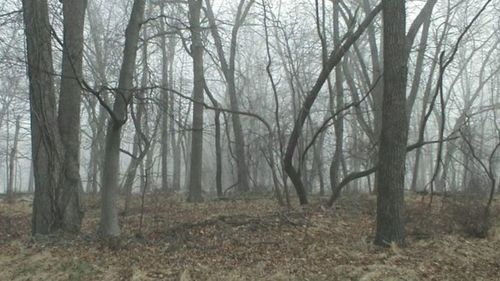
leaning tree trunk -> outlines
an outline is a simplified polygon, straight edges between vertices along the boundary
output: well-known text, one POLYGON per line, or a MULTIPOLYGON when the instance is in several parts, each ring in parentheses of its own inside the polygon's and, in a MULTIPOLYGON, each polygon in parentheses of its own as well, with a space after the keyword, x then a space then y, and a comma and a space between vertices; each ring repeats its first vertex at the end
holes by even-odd
POLYGON ((125 33, 125 45, 123 53, 123 59, 120 72, 118 88, 116 92, 115 100, 113 108, 110 113, 111 117, 108 124, 105 145, 102 187, 101 212, 99 230, 100 236, 113 238, 120 236, 120 228, 118 222, 118 212, 117 208, 119 160, 122 128, 126 121, 127 117, 127 108, 133 96, 133 84, 139 36, 145 8, 145 0, 135 0, 132 9, 130 18, 125 33))
POLYGON ((202 0, 189 0, 189 18, 192 37, 192 48, 193 66, 194 80, 193 97, 194 101, 193 108, 192 136, 191 141, 191 154, 190 169, 188 202, 199 202, 203 200, 202 195, 202 170, 203 148, 203 116, 204 86, 203 53, 203 45, 201 35, 200 17, 202 4, 202 0))
POLYGON ((375 243, 379 245, 388 246, 393 242, 403 245, 405 240, 404 223, 404 187, 406 148, 408 133, 408 126, 406 110, 406 93, 407 65, 405 57, 406 36, 405 31, 405 2, 398 0, 382 0, 383 7, 384 65, 384 88, 382 120, 379 153, 379 165, 377 173, 377 221, 375 243))
POLYGON ((51 37, 47 0, 22 0, 27 52, 27 70, 29 78, 29 86, 31 121, 32 153, 34 176, 35 193, 33 205, 32 234, 48 234, 60 228, 56 194, 62 163, 62 146, 58 130, 56 112, 56 102, 54 90, 51 37))
POLYGON ((307 195, 301 177, 300 172, 294 167, 292 162, 300 137, 301 137, 304 124, 314 103, 317 98, 322 87, 326 81, 334 67, 336 67, 349 49, 363 33, 381 9, 381 5, 377 5, 365 18, 356 31, 350 34, 339 47, 334 49, 331 53, 327 61, 324 65, 313 87, 308 93, 303 103, 295 122, 287 144, 286 152, 283 161, 285 170, 295 187, 301 205, 309 204, 308 203, 307 195))

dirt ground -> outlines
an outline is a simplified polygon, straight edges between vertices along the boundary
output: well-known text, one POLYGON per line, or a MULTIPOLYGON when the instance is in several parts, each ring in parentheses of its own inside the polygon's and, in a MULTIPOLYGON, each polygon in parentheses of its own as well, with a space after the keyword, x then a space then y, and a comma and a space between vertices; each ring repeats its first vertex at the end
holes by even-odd
MULTIPOLYGON (((146 197, 142 228, 140 224, 141 212, 139 197, 135 201, 129 214, 120 218, 124 238, 113 250, 95 237, 99 212, 97 199, 86 198, 86 214, 82 234, 77 237, 58 235, 47 237, 30 237, 30 199, 18 199, 14 204, 0 203, 0 280, 57 280, 264 280, 393 280, 500 280, 500 231, 498 217, 485 239, 469 237, 447 216, 437 198, 431 208, 417 196, 407 198, 407 246, 403 248, 395 246, 381 248, 373 245, 375 214, 375 199, 367 195, 347 195, 331 210, 323 208, 318 199, 305 209, 297 207, 288 210, 279 206, 271 199, 209 201, 199 204, 188 204, 172 196, 155 195, 146 197)), ((496 207, 493 214, 499 214, 496 207)))

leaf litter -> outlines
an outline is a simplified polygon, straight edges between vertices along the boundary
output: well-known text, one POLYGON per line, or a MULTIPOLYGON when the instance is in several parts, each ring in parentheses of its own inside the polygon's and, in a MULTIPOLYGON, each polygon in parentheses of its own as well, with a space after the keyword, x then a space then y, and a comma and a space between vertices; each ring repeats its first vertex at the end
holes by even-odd
POLYGON ((430 208, 416 197, 407 198, 407 246, 403 248, 396 245, 386 248, 380 248, 373 245, 375 218, 374 197, 365 195, 348 195, 331 210, 323 208, 318 198, 306 209, 296 206, 289 210, 280 207, 271 199, 209 201, 197 204, 189 204, 174 196, 155 196, 147 197, 143 226, 140 231, 140 199, 135 197, 129 214, 120 218, 123 237, 119 247, 111 250, 95 236, 99 212, 95 198, 86 198, 86 214, 82 234, 76 237, 60 234, 44 237, 30 237, 30 203, 25 200, 10 204, 0 202, 0 280, 146 280, 356 280, 364 281, 381 280, 500 280, 500 234, 494 230, 487 239, 470 238, 449 229, 438 205, 430 208))

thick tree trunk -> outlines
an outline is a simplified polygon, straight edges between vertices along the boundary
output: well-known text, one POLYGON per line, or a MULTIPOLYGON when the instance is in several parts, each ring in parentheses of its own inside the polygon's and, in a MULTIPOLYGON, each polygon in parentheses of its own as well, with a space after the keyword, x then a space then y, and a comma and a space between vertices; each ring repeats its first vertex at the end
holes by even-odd
POLYGON ((405 16, 405 2, 398 0, 383 0, 384 35, 384 89, 382 123, 379 152, 379 167, 377 173, 377 219, 375 243, 379 245, 387 246, 394 242, 402 246, 405 242, 404 221, 404 187, 406 148, 408 133, 408 126, 406 110, 406 91, 407 69, 405 55, 406 51, 405 16))
POLYGON ((80 123, 81 89, 79 82, 82 75, 83 43, 83 36, 85 13, 87 4, 87 0, 63 0, 63 12, 64 40, 62 66, 62 73, 59 104, 58 122, 61 139, 64 149, 64 160, 63 169, 59 185, 60 193, 61 191, 59 206, 62 212, 62 226, 64 230, 75 233, 79 232, 83 216, 83 211, 80 200, 80 191, 82 187, 80 175, 80 123))
POLYGON ((108 125, 105 143, 105 154, 103 171, 101 209, 99 232, 102 237, 118 237, 120 234, 120 228, 118 222, 118 213, 116 204, 118 195, 118 178, 121 135, 122 127, 125 123, 127 116, 127 108, 133 96, 133 83, 140 29, 143 19, 145 7, 145 0, 135 0, 132 8, 131 15, 125 34, 125 44, 122 64, 120 72, 118 88, 116 92, 115 100, 108 125))
POLYGON ((48 13, 47 0, 22 0, 26 39, 31 115, 32 155, 34 171, 35 193, 33 205, 32 234, 48 234, 60 228, 60 217, 57 212, 58 208, 56 195, 58 184, 61 174, 61 167, 63 158, 62 151, 62 146, 59 134, 56 113, 56 102, 54 90, 50 23, 48 13))
POLYGON ((189 3, 190 26, 192 38, 191 54, 193 58, 193 68, 194 78, 193 97, 194 101, 193 108, 192 134, 191 143, 191 154, 190 169, 188 202, 199 202, 203 200, 202 193, 202 170, 203 148, 203 122, 204 82, 203 49, 203 44, 201 36, 200 15, 201 14, 202 0, 190 0, 189 3))

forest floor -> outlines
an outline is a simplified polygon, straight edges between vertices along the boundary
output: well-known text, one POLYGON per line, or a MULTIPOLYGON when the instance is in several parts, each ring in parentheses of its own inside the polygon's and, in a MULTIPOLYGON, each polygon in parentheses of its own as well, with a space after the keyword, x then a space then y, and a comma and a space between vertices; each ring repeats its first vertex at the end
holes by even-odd
POLYGON ((82 234, 76 237, 57 235, 46 237, 30 237, 30 199, 18 199, 14 204, 0 203, 0 280, 183 280, 364 280, 500 280, 500 237, 499 202, 495 202, 495 223, 487 237, 482 239, 470 237, 457 225, 437 198, 431 208, 417 196, 407 197, 407 246, 403 248, 392 245, 385 249, 373 245, 375 221, 375 198, 367 195, 347 195, 331 210, 323 208, 318 199, 305 209, 297 207, 288 210, 279 206, 271 199, 209 201, 199 204, 188 204, 173 197, 156 195, 147 197, 144 212, 142 230, 140 224, 141 217, 140 198, 136 198, 129 215, 121 216, 123 238, 120 244, 112 249, 96 238, 95 233, 99 212, 97 200, 86 198, 86 214, 82 234))

